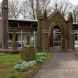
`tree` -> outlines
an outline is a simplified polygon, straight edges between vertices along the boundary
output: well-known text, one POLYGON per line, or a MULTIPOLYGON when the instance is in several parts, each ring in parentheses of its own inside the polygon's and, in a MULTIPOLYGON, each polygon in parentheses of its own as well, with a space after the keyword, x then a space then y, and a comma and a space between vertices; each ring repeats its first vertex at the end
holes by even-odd
POLYGON ((22 12, 20 12, 22 16, 24 19, 31 18, 32 20, 32 17, 30 13, 31 10, 29 0, 23 0, 21 1, 20 10, 22 12))
POLYGON ((50 4, 51 0, 39 0, 41 1, 37 1, 36 5, 37 9, 36 7, 36 14, 38 19, 40 15, 41 16, 44 16, 46 10, 46 15, 47 15, 51 12, 49 11, 50 7, 50 4))
POLYGON ((27 12, 33 19, 36 19, 40 16, 44 14, 44 10, 46 9, 48 13, 49 3, 50 5, 50 0, 24 0, 22 4, 22 5, 21 9, 22 8, 21 12, 25 19, 26 17, 27 12))
MULTIPOLYGON (((50 0, 28 0, 28 3, 27 0, 23 0, 25 1, 23 4, 23 7, 25 8, 22 8, 27 10, 28 10, 30 15, 35 19, 38 19, 39 16, 43 16, 46 9, 47 15, 51 14, 54 10, 57 10, 64 16, 68 14, 72 8, 72 4, 67 0, 54 0, 56 1, 52 0, 54 1, 50 0), (24 5, 26 5, 26 7, 24 7, 24 5), (27 8, 28 9, 26 9, 26 8, 27 8), (30 9, 31 10, 29 10, 29 9, 30 9)), ((21 11, 25 14, 27 13, 25 11, 21 11)))
POLYGON ((73 10, 73 15, 74 19, 78 18, 78 4, 73 10))
POLYGON ((18 0, 9 0, 8 3, 8 10, 9 8, 8 12, 9 10, 8 14, 9 18, 18 18, 21 11, 20 6, 20 4, 18 0))
POLYGON ((68 1, 70 0, 56 0, 52 2, 53 6, 53 8, 51 9, 59 11, 63 16, 66 16, 72 9, 72 4, 68 1))

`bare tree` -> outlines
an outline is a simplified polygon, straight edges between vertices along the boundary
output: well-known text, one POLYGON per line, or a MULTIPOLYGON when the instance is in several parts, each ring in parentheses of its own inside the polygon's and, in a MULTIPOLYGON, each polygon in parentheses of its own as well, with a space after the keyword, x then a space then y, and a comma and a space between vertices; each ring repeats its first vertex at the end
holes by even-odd
POLYGON ((31 14, 32 15, 34 19, 36 19, 35 12, 36 11, 35 6, 35 1, 33 0, 29 0, 31 10, 29 14, 31 14))
POLYGON ((73 10, 73 15, 75 20, 78 16, 78 6, 76 6, 73 10))
POLYGON ((31 10, 29 0, 22 0, 21 3, 20 7, 21 15, 22 15, 24 19, 29 18, 31 17, 32 19, 32 17, 30 13, 31 10))
MULTIPOLYGON (((69 13, 72 8, 72 4, 67 0, 54 0, 56 1, 53 0, 53 3, 52 0, 29 0, 29 3, 25 3, 25 1, 23 5, 26 4, 29 10, 30 7, 29 15, 30 13, 31 17, 32 15, 34 19, 37 19, 39 16, 44 14, 44 13, 46 9, 47 15, 48 15, 52 13, 52 11, 57 10, 64 16, 68 14, 68 11, 69 13), (52 1, 52 5, 51 3, 52 1)), ((25 13, 24 10, 23 12, 25 13)), ((24 0, 26 1, 28 0, 24 0)))
POLYGON ((49 4, 50 6, 50 1, 52 0, 40 0, 35 3, 37 4, 36 7, 37 7, 36 10, 37 18, 39 14, 40 15, 44 15, 46 9, 46 11, 48 16, 49 11, 48 11, 50 7, 49 4))
POLYGON ((73 15, 73 22, 74 24, 78 24, 78 5, 76 6, 75 6, 72 13, 73 15))
POLYGON ((0 2, 0 18, 2 15, 2 2, 0 2))
POLYGON ((33 19, 37 19, 39 17, 37 16, 43 15, 43 14, 46 8, 47 12, 48 12, 48 11, 50 0, 24 0, 21 8, 22 9, 21 12, 25 19, 26 17, 27 12, 30 16, 31 14, 31 16, 33 19))
POLYGON ((8 8, 9 8, 8 12, 9 10, 8 14, 9 18, 18 18, 21 11, 20 8, 19 4, 20 6, 20 4, 18 0, 9 0, 8 3, 8 8))
POLYGON ((55 10, 57 10, 64 16, 68 14, 72 8, 72 4, 68 1, 70 0, 56 0, 51 3, 54 5, 52 9, 55 10))
POLYGON ((27 18, 38 19, 38 17, 44 15, 45 9, 47 13, 47 15, 51 14, 51 12, 57 8, 57 10, 61 12, 61 14, 65 16, 69 11, 70 10, 72 5, 71 4, 69 1, 65 0, 54 0, 56 1, 53 0, 53 3, 52 0, 19 0, 21 1, 17 0, 11 0, 7 1, 10 2, 8 4, 9 10, 8 14, 9 18, 19 18, 20 15, 22 15, 25 20, 27 18), (52 1, 52 5, 51 3, 52 1))

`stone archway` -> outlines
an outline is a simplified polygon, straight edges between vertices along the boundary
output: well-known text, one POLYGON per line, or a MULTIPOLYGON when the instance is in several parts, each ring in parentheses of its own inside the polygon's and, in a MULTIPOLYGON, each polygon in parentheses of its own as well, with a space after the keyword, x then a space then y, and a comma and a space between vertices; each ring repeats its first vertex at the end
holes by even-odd
POLYGON ((62 46, 60 46, 63 52, 64 51, 71 50, 74 48, 73 44, 74 46, 73 42, 73 38, 72 35, 73 37, 72 32, 72 22, 70 18, 69 21, 66 21, 62 15, 58 12, 56 13, 54 13, 50 16, 45 18, 41 17, 43 18, 40 18, 39 23, 39 27, 40 29, 38 31, 39 36, 37 37, 39 38, 38 41, 38 50, 46 51, 50 51, 51 46, 53 49, 53 44, 54 46, 53 41, 53 32, 54 28, 58 28, 60 31, 61 33, 60 42, 61 40, 60 45, 62 46))
POLYGON ((51 48, 56 47, 56 48, 60 47, 60 49, 63 49, 65 45, 64 34, 64 28, 62 26, 56 25, 55 26, 51 26, 48 34, 48 47, 51 48))

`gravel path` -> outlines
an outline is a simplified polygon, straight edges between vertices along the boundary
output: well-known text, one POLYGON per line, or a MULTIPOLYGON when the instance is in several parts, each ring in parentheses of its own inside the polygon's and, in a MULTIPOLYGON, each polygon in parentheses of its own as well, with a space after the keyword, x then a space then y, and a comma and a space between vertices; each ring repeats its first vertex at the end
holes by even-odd
POLYGON ((68 52, 70 53, 65 52, 67 53, 63 52, 62 54, 61 52, 57 53, 58 52, 54 53, 53 52, 53 56, 52 60, 49 61, 44 64, 40 70, 35 76, 34 78, 78 78, 78 56, 75 56, 74 52, 72 53, 68 52))

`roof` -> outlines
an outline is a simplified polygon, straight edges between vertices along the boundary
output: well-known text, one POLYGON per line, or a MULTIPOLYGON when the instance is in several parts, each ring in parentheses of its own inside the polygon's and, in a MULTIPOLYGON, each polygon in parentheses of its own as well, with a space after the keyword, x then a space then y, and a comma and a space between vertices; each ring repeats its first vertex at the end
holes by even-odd
MULTIPOLYGON (((38 20, 26 19, 17 19, 9 18, 8 21, 12 21, 21 22, 38 22, 38 20)), ((2 20, 2 17, 0 17, 0 20, 2 20)))
POLYGON ((38 20, 34 20, 28 19, 13 19, 9 18, 8 21, 20 22, 38 22, 38 20))

